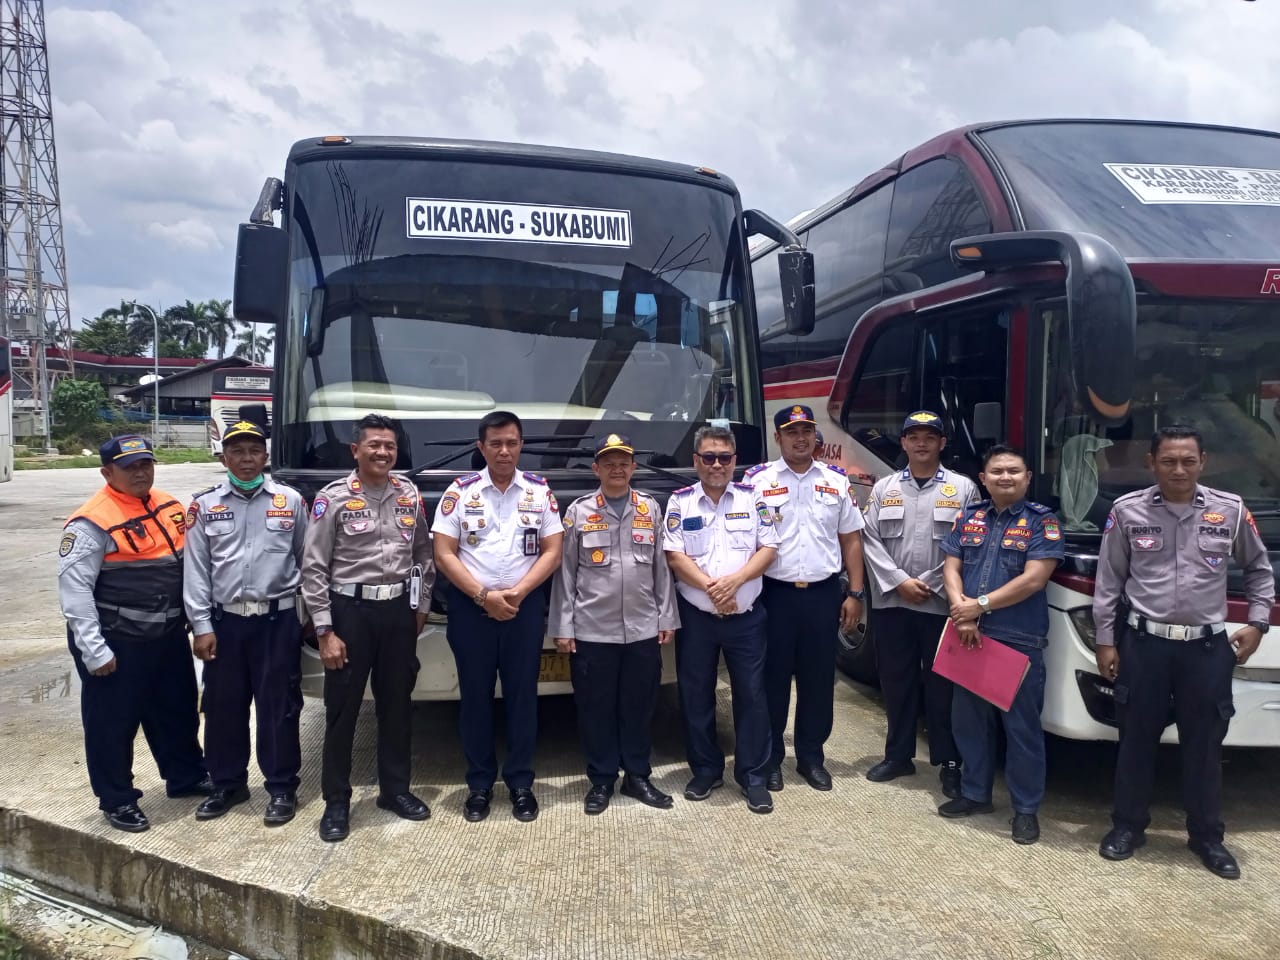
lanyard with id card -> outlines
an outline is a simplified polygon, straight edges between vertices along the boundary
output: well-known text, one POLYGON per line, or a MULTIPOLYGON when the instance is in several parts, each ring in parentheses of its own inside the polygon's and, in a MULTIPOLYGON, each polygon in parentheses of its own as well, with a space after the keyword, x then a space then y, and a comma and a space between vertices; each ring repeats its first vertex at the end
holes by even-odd
POLYGON ((523 530, 523 556, 537 556, 539 553, 539 531, 535 528, 523 530))

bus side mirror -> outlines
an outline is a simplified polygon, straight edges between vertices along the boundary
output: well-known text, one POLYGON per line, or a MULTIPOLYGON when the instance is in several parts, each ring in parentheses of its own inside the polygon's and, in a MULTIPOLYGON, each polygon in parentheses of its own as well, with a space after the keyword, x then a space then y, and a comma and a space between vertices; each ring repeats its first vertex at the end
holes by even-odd
POLYGON ((260 223, 241 223, 238 232, 233 293, 233 316, 243 323, 283 324, 287 294, 288 268, 288 235, 282 228, 260 223))
POLYGON ((1002 405, 998 402, 979 402, 974 405, 972 410, 973 426, 973 435, 975 440, 987 440, 996 441, 1000 439, 1002 431, 1002 405))
POLYGON ((815 323, 815 313, 814 258, 812 252, 802 249, 786 249, 778 253, 778 263, 785 329, 788 334, 807 335, 813 331, 815 323))

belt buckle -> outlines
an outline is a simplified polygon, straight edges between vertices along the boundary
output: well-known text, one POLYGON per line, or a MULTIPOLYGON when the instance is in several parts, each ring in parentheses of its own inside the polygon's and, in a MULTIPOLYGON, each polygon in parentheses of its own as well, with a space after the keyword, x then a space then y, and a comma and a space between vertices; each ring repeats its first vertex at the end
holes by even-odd
POLYGON ((390 599, 390 589, 389 585, 382 584, 374 586, 372 599, 380 601, 390 599))
POLYGON ((801 590, 806 589, 810 586, 810 582, 805 581, 794 582, 794 587, 801 590))
POLYGON ((1184 641, 1190 639, 1190 632, 1193 628, 1184 625, 1176 624, 1167 625, 1169 639, 1184 641))

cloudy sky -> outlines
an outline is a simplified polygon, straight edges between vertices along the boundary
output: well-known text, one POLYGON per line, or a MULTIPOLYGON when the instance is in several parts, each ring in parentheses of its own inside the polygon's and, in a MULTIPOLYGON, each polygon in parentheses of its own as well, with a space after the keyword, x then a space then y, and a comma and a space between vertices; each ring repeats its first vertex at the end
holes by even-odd
POLYGON ((46 0, 46 20, 73 322, 133 297, 153 304, 230 297, 236 226, 246 218, 266 175, 280 175, 289 145, 299 138, 332 133, 409 134, 543 142, 647 155, 719 168, 735 178, 747 203, 786 218, 846 188, 913 145, 953 126, 984 120, 1057 115, 1179 119, 1280 129, 1280 0, 966 0, 715 0, 496 1, 446 4, 437 0, 46 0))

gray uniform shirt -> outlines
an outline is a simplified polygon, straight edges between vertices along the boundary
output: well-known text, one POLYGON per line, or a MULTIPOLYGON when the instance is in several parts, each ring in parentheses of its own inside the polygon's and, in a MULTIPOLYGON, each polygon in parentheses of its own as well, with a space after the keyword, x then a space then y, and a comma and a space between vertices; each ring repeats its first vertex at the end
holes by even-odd
POLYGON ((945 557, 939 548, 964 507, 978 499, 976 485, 966 476, 941 467, 922 488, 912 476, 909 468, 881 479, 874 486, 865 511, 863 539, 865 562, 871 573, 870 583, 874 608, 901 607, 934 614, 946 614, 949 608, 945 596, 942 572, 945 557), (895 591, 898 585, 912 578, 921 579, 934 593, 922 604, 910 604, 895 591))
POLYGON ((93 671, 106 665, 114 656, 103 636, 93 592, 106 554, 117 551, 113 539, 90 520, 79 518, 67 524, 59 551, 58 585, 60 605, 86 669, 93 671))
POLYGON ((294 595, 298 587, 308 512, 300 492, 268 477, 251 495, 241 492, 227 480, 196 495, 188 509, 184 574, 184 606, 194 634, 212 633, 214 605, 275 600, 294 595))
POLYGON ((1126 595, 1133 609, 1152 621, 1191 626, 1223 622, 1227 619, 1227 574, 1230 559, 1243 568, 1249 620, 1267 621, 1275 598, 1275 584, 1271 564, 1252 517, 1238 495, 1197 485, 1192 507, 1181 516, 1164 502, 1157 485, 1118 497, 1107 520, 1101 543, 1093 606, 1097 645, 1115 645, 1119 600, 1126 595))
POLYGON ((302 593, 316 629, 332 627, 330 584, 394 584, 406 581, 414 563, 423 567, 420 609, 427 609, 435 575, 432 548, 418 489, 410 480, 393 474, 381 490, 366 488, 354 471, 347 477, 329 484, 316 495, 306 533, 302 564, 302 593))
POLYGON ((628 643, 655 637, 659 630, 673 630, 680 627, 674 599, 674 586, 663 548, 663 531, 660 506, 654 497, 633 490, 619 515, 599 490, 573 502, 562 517, 565 536, 560 568, 553 580, 547 631, 554 637, 567 637, 589 642, 628 643))

